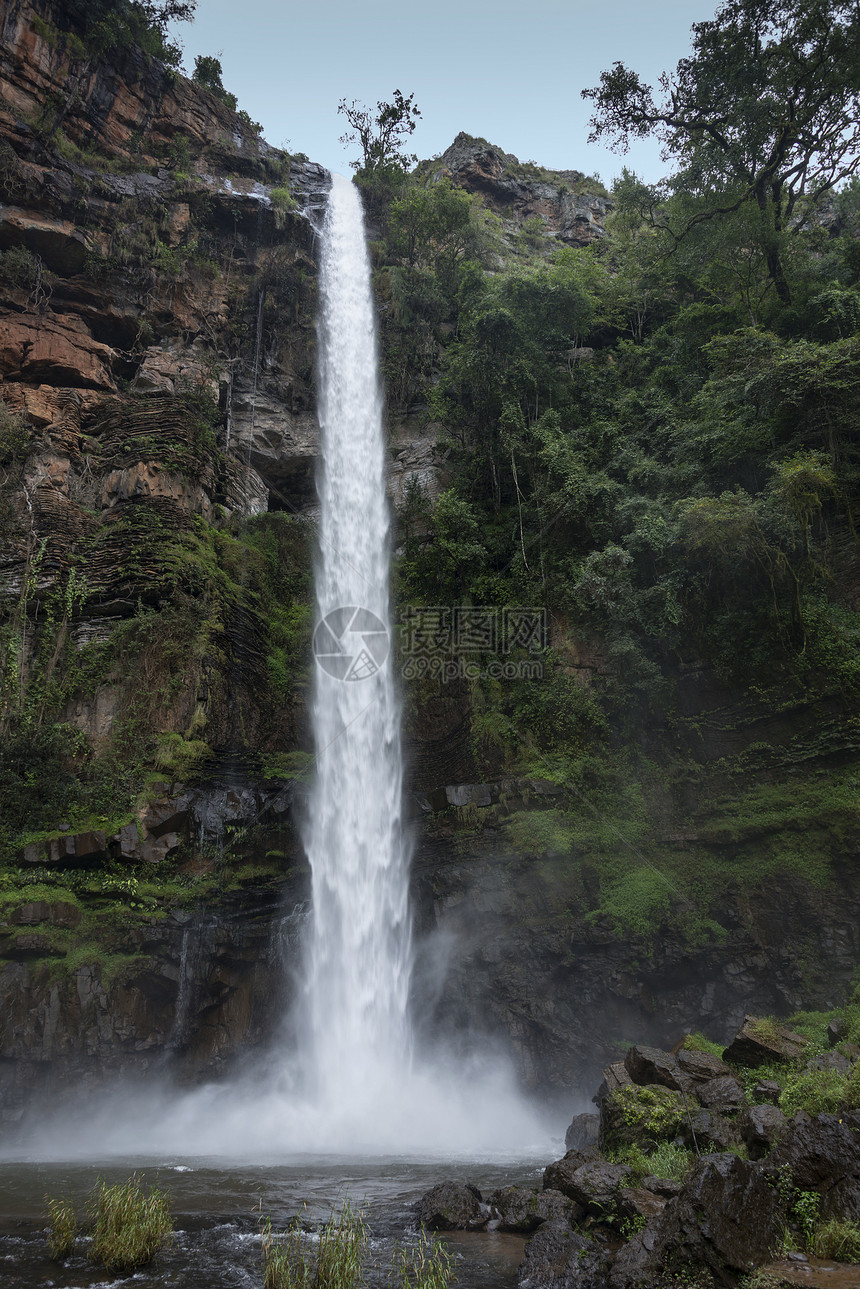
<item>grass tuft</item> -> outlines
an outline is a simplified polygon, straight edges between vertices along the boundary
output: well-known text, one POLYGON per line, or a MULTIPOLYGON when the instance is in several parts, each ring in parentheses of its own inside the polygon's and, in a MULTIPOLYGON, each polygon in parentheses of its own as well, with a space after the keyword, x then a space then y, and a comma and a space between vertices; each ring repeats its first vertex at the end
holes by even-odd
POLYGON ((860 1263, 860 1226, 854 1222, 832 1218, 819 1224, 814 1233, 811 1250, 816 1257, 852 1263, 860 1263))
POLYGON ((45 1196, 50 1226, 48 1238, 49 1254, 51 1258, 60 1261, 66 1258, 73 1252, 77 1231, 77 1222, 72 1201, 65 1199, 57 1199, 45 1196))
POLYGON ((91 1199, 91 1209, 94 1222, 93 1240, 88 1253, 89 1260, 115 1272, 129 1273, 149 1263, 166 1241, 172 1230, 167 1193, 156 1186, 150 1187, 148 1194, 144 1193, 141 1178, 135 1173, 127 1182, 111 1186, 101 1182, 95 1187, 91 1199))

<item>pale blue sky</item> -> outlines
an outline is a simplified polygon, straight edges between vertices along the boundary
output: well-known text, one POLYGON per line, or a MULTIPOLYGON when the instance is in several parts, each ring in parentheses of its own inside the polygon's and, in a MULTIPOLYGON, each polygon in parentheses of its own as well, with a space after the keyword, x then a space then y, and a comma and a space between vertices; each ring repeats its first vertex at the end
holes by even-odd
MULTIPOLYGON (((336 107, 342 97, 374 104, 397 88, 414 95, 423 114, 410 149, 423 158, 442 152, 460 130, 489 139, 507 151, 550 168, 597 172, 609 184, 626 159, 587 144, 589 104, 580 98, 580 89, 597 84, 601 71, 620 58, 651 81, 689 52, 691 23, 712 18, 716 5, 709 0, 613 0, 602 4, 595 0, 436 0, 419 6, 407 0, 301 0, 301 4, 272 0, 200 0, 195 22, 179 28, 189 74, 196 54, 220 54, 226 87, 238 95, 239 104, 264 125, 264 138, 346 174, 351 156, 337 141, 345 127, 336 107)), ((665 170, 654 142, 633 145, 625 162, 647 179, 656 180, 665 170)))

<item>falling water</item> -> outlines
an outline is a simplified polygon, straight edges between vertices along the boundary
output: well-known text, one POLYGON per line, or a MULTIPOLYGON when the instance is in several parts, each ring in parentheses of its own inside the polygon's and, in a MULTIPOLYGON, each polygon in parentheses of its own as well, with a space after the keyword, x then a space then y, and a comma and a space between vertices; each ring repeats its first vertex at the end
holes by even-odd
MULTIPOLYGON (((273 1052, 274 1063, 244 1077, 182 1091, 153 1082, 100 1095, 98 1107, 84 1096, 80 1115, 63 1107, 56 1122, 42 1114, 26 1146, 30 1158, 156 1153, 281 1159, 291 1154, 471 1156, 500 1153, 547 1160, 552 1149, 540 1118, 519 1095, 507 1060, 484 1041, 476 1051, 449 1058, 441 1047, 413 1062, 407 1006, 412 958, 408 897, 409 856, 401 821, 402 766, 397 695, 388 647, 389 520, 385 491, 382 410, 370 276, 359 194, 350 182, 335 176, 324 221, 321 270, 319 415, 322 447, 320 550, 318 567, 315 690, 312 707, 317 771, 303 840, 312 866, 313 930, 306 963, 305 1031, 296 1054, 292 1043, 273 1052)), ((283 926, 288 937, 298 911, 283 926)))
POLYGON ((407 1000, 410 966, 408 861, 401 824, 402 769, 398 705, 388 644, 389 523, 384 474, 385 458, 373 301, 359 192, 349 181, 335 175, 322 231, 319 418, 321 427, 320 556, 316 582, 318 622, 313 644, 317 662, 313 715, 317 769, 305 840, 312 871, 314 922, 308 969, 309 1073, 318 1104, 361 1114, 386 1100, 407 1074, 410 1052, 407 1000))

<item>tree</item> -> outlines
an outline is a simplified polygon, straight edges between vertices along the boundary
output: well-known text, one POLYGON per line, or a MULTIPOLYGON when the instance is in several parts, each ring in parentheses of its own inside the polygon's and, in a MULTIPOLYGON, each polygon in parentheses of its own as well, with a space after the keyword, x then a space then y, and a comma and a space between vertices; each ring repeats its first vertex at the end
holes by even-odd
POLYGON ((616 150, 626 151, 630 138, 655 134, 662 140, 664 160, 675 157, 682 165, 671 186, 698 199, 674 209, 651 203, 650 219, 677 241, 699 223, 729 214, 752 202, 759 212, 759 234, 771 280, 782 302, 790 303, 790 289, 784 272, 782 242, 797 216, 796 204, 804 195, 813 201, 855 172, 860 162, 860 11, 854 0, 728 0, 712 20, 693 25, 692 56, 681 60, 673 74, 663 73, 658 94, 620 61, 602 74, 599 86, 582 92, 595 103, 590 142, 608 137, 616 150))
POLYGON ((222 79, 223 71, 219 58, 215 56, 200 56, 195 57, 195 64, 191 79, 206 88, 223 102, 233 111, 237 111, 237 99, 235 95, 225 89, 222 79))
POLYGON ((338 107, 338 114, 345 115, 351 128, 338 140, 346 147, 358 141, 362 150, 362 159, 350 163, 353 168, 368 176, 378 171, 393 169, 404 172, 417 161, 417 156, 404 154, 402 150, 405 141, 414 131, 421 113, 414 103, 414 93, 405 98, 397 88, 391 102, 377 101, 377 112, 355 100, 349 103, 343 98, 338 107))

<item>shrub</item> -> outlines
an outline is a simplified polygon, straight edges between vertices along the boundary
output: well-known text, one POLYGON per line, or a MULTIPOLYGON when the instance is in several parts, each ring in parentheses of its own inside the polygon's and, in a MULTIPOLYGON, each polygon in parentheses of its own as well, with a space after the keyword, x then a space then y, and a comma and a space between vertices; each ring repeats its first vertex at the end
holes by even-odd
POLYGON ((822 1113, 836 1113, 844 1102, 847 1081, 846 1076, 833 1069, 824 1069, 796 1073, 789 1076, 780 1097, 779 1106, 788 1117, 800 1110, 804 1110, 811 1115, 822 1113))
POLYGON ((820 1258, 856 1263, 860 1262, 860 1225, 851 1221, 832 1218, 818 1225, 815 1230, 811 1243, 811 1253, 820 1258))
POLYGON ((58 1260, 63 1260, 71 1254, 74 1248, 77 1231, 77 1223, 72 1202, 68 1200, 46 1197, 46 1202, 50 1224, 48 1240, 49 1257, 58 1260))
POLYGON ((88 1253, 88 1258, 114 1272, 129 1273, 149 1263, 166 1241, 172 1229, 166 1192, 154 1185, 145 1195, 141 1179, 135 1174, 124 1183, 108 1187, 103 1181, 95 1186, 91 1199, 91 1207, 94 1224, 93 1240, 88 1253))
POLYGON ((296 203, 287 186, 283 185, 271 189, 269 194, 275 218, 276 228, 282 229, 286 221, 286 215, 296 209, 296 203))

